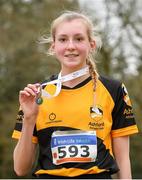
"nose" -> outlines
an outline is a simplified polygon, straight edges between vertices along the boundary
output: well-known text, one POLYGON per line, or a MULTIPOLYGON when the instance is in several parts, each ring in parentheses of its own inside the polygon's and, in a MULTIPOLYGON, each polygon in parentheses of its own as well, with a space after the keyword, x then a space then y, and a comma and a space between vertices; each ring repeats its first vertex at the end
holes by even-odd
POLYGON ((75 45, 73 41, 74 40, 69 40, 67 45, 67 49, 70 50, 74 50, 75 49, 75 45))

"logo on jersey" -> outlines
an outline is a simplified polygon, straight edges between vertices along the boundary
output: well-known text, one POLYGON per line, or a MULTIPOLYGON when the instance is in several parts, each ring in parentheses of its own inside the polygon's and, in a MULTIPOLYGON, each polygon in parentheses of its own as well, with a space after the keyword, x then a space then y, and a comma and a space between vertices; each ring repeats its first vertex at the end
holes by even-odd
POLYGON ((51 112, 48 117, 48 122, 46 122, 47 124, 51 123, 55 123, 62 122, 62 120, 57 120, 56 118, 56 114, 52 112, 51 112))
POLYGON ((102 109, 98 106, 97 105, 93 107, 90 107, 90 115, 94 120, 98 121, 103 117, 103 113, 102 109))
POLYGON ((126 88, 124 84, 122 84, 123 96, 124 94, 123 99, 128 106, 131 106, 131 102, 126 88))
POLYGON ((123 98, 124 102, 125 100, 126 106, 123 113, 126 119, 130 119, 135 117, 134 116, 131 103, 127 90, 124 84, 122 84, 123 98))
POLYGON ((22 110, 20 110, 17 115, 17 118, 16 119, 17 123, 22 123, 24 118, 24 114, 22 110))
POLYGON ((134 116, 133 111, 131 107, 127 107, 125 108, 123 113, 126 119, 130 119, 135 117, 134 116))
POLYGON ((96 130, 99 129, 104 129, 104 122, 102 121, 103 115, 103 111, 101 106, 97 105, 93 107, 90 107, 90 115, 92 119, 91 123, 90 121, 88 125, 90 129, 96 130))
POLYGON ((53 121, 56 119, 56 114, 55 113, 51 113, 50 115, 49 113, 49 118, 52 122, 53 121))

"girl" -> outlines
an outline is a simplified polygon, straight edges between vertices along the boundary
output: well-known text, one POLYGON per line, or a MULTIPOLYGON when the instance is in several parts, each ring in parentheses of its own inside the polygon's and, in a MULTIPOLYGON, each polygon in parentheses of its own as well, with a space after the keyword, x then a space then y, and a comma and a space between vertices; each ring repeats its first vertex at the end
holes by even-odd
MULTIPOLYGON (((108 79, 98 75, 95 64, 92 57, 92 52, 96 51, 96 47, 100 47, 93 30, 93 25, 89 18, 82 14, 75 12, 66 12, 53 21, 51 28, 51 45, 48 53, 54 54, 61 64, 61 70, 58 76, 52 76, 49 81, 42 84, 29 84, 20 92, 19 96, 20 108, 15 129, 13 133, 13 138, 19 139, 14 151, 14 170, 18 176, 23 176, 27 174, 32 167, 35 158, 37 143, 39 146, 39 151, 37 167, 34 173, 37 178, 80 178, 107 179, 111 178, 111 174, 117 173, 119 179, 131 179, 131 171, 129 153, 129 135, 139 132, 138 131, 133 114, 130 100, 125 85, 115 80, 108 79)), ((43 39, 44 43, 49 42, 50 39, 43 39)))

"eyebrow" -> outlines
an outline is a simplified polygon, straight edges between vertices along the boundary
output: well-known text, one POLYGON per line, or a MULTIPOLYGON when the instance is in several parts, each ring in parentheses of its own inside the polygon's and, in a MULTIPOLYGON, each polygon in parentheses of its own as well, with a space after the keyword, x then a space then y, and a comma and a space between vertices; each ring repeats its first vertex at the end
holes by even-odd
MULTIPOLYGON (((85 36, 81 33, 78 33, 73 36, 85 36)), ((57 36, 69 36, 66 34, 60 34, 57 36)))

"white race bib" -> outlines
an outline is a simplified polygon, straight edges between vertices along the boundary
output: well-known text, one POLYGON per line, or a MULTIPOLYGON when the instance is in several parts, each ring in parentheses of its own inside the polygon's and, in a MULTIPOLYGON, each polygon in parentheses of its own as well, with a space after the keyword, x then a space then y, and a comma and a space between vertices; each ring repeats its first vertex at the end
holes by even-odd
POLYGON ((53 162, 56 166, 57 165, 65 163, 74 162, 78 162, 82 163, 89 162, 93 162, 96 160, 97 154, 97 143, 96 132, 94 131, 85 131, 77 130, 74 130, 70 131, 57 131, 53 132, 51 140, 51 148, 53 160, 53 162))

